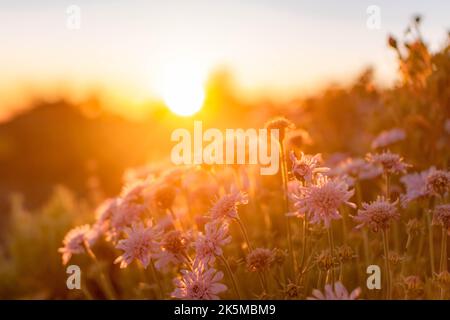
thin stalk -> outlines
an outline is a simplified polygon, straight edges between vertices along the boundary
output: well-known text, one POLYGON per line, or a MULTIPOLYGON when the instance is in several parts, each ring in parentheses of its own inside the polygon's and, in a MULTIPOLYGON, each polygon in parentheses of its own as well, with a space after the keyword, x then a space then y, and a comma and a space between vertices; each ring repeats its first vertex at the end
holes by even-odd
POLYGON ((386 271, 387 276, 386 277, 387 281, 386 282, 386 297, 388 300, 392 299, 392 291, 391 274, 389 258, 389 245, 388 241, 387 232, 386 230, 382 230, 382 239, 383 243, 384 251, 386 271))
POLYGON ((430 217, 430 213, 429 212, 425 212, 426 220, 427 220, 428 234, 429 246, 430 260, 431 270, 431 274, 434 275, 436 271, 435 267, 435 263, 434 246, 433 228, 430 217))
POLYGON ((229 265, 229 264, 223 255, 220 255, 219 258, 225 266, 227 270, 228 275, 232 282, 234 290, 238 298, 238 300, 241 300, 241 296, 239 290, 234 276, 230 266, 229 265))
POLYGON ((164 299, 164 289, 161 282, 159 276, 158 278, 157 272, 154 266, 153 261, 150 261, 150 267, 152 274, 153 277, 155 281, 156 282, 159 289, 159 293, 158 296, 162 299, 164 299))
MULTIPOLYGON (((367 267, 369 264, 370 257, 369 256, 369 242, 368 231, 365 229, 363 229, 363 241, 364 257, 365 263, 367 267)), ((356 191, 357 207, 361 209, 362 203, 362 195, 360 182, 358 181, 355 187, 356 191)))
POLYGON ((305 213, 303 221, 302 244, 302 252, 301 257, 300 270, 302 271, 304 266, 306 254, 307 242, 306 244, 307 239, 308 225, 307 215, 305 213))
POLYGON ((100 284, 106 296, 109 300, 113 300, 117 299, 117 297, 115 293, 109 278, 107 278, 103 271, 103 269, 99 262, 94 253, 91 249, 88 243, 85 240, 84 245, 85 249, 89 256, 93 261, 100 273, 100 284))
MULTIPOLYGON (((440 272, 448 271, 447 270, 447 229, 443 225, 442 230, 441 247, 440 268, 440 272)), ((443 288, 441 288, 440 295, 442 301, 445 297, 445 291, 447 291, 443 288)))
MULTIPOLYGON (((330 250, 330 253, 332 257, 333 260, 334 258, 334 242, 332 230, 331 224, 330 227, 328 229, 328 238, 330 250)), ((335 279, 335 272, 334 267, 333 265, 330 271, 331 277, 331 282, 333 289, 334 287, 335 279)))
POLYGON ((252 246, 251 246, 247 232, 245 227, 240 218, 237 218, 236 221, 237 221, 242 233, 247 244, 248 250, 249 252, 253 250, 252 246))
MULTIPOLYGON (((284 151, 283 141, 279 141, 280 148, 281 166, 282 175, 283 191, 284 210, 284 214, 289 213, 288 192, 288 178, 286 162, 285 149, 284 151)), ((288 242, 288 249, 291 261, 292 261, 294 269, 294 279, 297 272, 298 268, 293 249, 291 229, 290 225, 290 221, 288 216, 286 216, 286 226, 288 242)))

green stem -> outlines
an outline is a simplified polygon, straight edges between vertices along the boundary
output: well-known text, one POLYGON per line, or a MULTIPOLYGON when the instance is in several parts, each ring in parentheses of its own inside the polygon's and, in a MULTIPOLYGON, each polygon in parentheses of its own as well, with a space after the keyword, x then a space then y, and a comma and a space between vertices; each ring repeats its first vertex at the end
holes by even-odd
POLYGON ((219 258, 225 266, 227 270, 228 275, 232 282, 234 290, 239 300, 241 300, 241 296, 239 290, 234 276, 230 266, 229 265, 229 264, 223 255, 217 257, 219 257, 219 258))
POLYGON ((383 243, 385 260, 386 272, 386 297, 388 300, 392 299, 392 291, 391 274, 389 258, 389 244, 388 240, 387 231, 383 229, 382 234, 382 239, 383 243))
MULTIPOLYGON (((330 251, 331 257, 332 255, 333 265, 334 263, 334 242, 332 230, 331 224, 330 227, 328 229, 328 236, 330 251)), ((334 289, 335 279, 335 275, 334 264, 331 268, 330 272, 331 276, 331 283, 334 289)))

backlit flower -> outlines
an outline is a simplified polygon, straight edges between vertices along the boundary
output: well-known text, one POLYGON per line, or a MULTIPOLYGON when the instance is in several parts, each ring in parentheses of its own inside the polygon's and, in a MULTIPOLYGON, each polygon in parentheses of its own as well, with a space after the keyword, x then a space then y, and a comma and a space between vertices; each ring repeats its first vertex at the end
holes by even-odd
POLYGON ((317 184, 306 187, 300 187, 301 193, 300 195, 293 195, 295 206, 300 212, 304 212, 311 216, 310 223, 318 223, 323 222, 327 228, 330 227, 331 221, 334 219, 340 219, 341 216, 338 210, 341 205, 345 204, 353 208, 357 208, 354 203, 349 202, 349 199, 354 195, 354 190, 348 190, 348 185, 340 179, 330 179, 325 176, 320 176, 317 181, 317 184))
POLYGON ((361 228, 366 226, 375 233, 381 230, 386 230, 389 226, 392 220, 398 220, 400 217, 397 207, 398 199, 394 202, 390 202, 383 197, 378 197, 377 200, 370 203, 362 203, 362 209, 358 210, 358 214, 355 216, 353 216, 354 220, 360 224, 355 228, 361 228))
POLYGON ((404 130, 397 128, 381 132, 372 142, 371 147, 373 149, 383 148, 400 141, 405 139, 406 138, 406 134, 404 130))
POLYGON ((440 196, 440 197, 444 196, 449 192, 450 188, 450 172, 443 170, 436 170, 435 168, 431 168, 428 173, 425 183, 426 183, 425 187, 427 192, 431 195, 440 196))
POLYGON ((320 166, 321 159, 321 155, 317 154, 313 156, 311 155, 305 155, 302 151, 299 159, 296 158, 295 153, 291 150, 290 157, 292 164, 292 172, 297 179, 304 181, 308 183, 312 181, 315 174, 320 173, 328 172, 329 168, 323 167, 320 166))
POLYGON ((262 272, 268 269, 273 263, 275 258, 274 253, 272 250, 264 248, 256 248, 249 253, 246 258, 247 267, 249 271, 254 272, 262 272))
POLYGON ((205 234, 200 234, 195 243, 196 254, 195 265, 199 263, 210 264, 215 263, 216 256, 220 256, 224 253, 222 247, 227 244, 231 242, 231 237, 228 230, 229 228, 228 223, 225 222, 221 223, 210 222, 205 225, 205 234))
POLYGON ((165 268, 170 264, 178 265, 186 260, 187 252, 189 245, 190 241, 189 237, 182 232, 177 230, 173 230, 166 233, 163 237, 160 243, 161 245, 161 251, 154 254, 155 263, 155 267, 160 270, 165 268))
POLYGON ((443 204, 445 205, 440 205, 435 207, 433 214, 433 223, 435 224, 442 225, 443 227, 448 229, 450 234, 450 204, 443 204))
POLYGON ((140 261, 145 268, 149 265, 152 256, 159 248, 159 244, 158 240, 161 234, 161 232, 150 223, 146 227, 141 223, 137 223, 130 228, 126 228, 125 231, 127 238, 119 241, 116 248, 124 251, 124 253, 115 260, 114 263, 120 263, 120 268, 125 268, 135 260, 140 261))
POLYGON ((210 210, 210 215, 213 220, 222 219, 233 219, 238 218, 238 205, 248 204, 248 195, 238 190, 232 189, 230 193, 226 194, 219 199, 215 203, 210 210))
POLYGON ((89 243, 89 235, 90 229, 89 225, 83 225, 74 228, 67 233, 63 240, 63 246, 57 250, 62 254, 62 259, 63 265, 66 265, 74 254, 80 254, 85 253, 85 245, 89 243))
POLYGON ((174 298, 189 300, 215 300, 219 299, 218 294, 227 290, 229 288, 220 282, 223 277, 223 273, 212 268, 207 269, 205 265, 199 265, 191 271, 185 270, 181 270, 181 277, 173 279, 173 282, 176 288, 170 295, 174 298))
POLYGON ((407 168, 411 166, 403 162, 403 158, 400 155, 387 151, 382 153, 368 154, 366 159, 371 163, 381 166, 382 169, 387 173, 397 174, 401 173, 405 173, 407 168))

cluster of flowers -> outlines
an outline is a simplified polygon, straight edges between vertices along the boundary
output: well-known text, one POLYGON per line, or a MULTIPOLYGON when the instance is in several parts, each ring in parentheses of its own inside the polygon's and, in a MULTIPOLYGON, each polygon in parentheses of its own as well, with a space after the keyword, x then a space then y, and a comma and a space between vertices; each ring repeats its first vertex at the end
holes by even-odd
MULTIPOLYGON (((174 212, 173 207, 177 197, 177 183, 184 170, 196 170, 190 168, 171 171, 156 178, 147 176, 142 179, 134 177, 133 182, 116 198, 107 200, 98 208, 96 221, 92 226, 86 225, 74 228, 66 235, 61 250, 63 264, 67 264, 74 254, 87 253, 95 259, 91 248, 101 236, 123 253, 114 261, 125 269, 134 261, 139 261, 143 268, 155 268, 154 272, 164 272, 175 266, 178 272, 173 281, 174 288, 170 297, 182 299, 218 299, 220 294, 229 289, 224 283, 224 274, 219 268, 225 268, 236 295, 240 298, 238 286, 231 267, 224 255, 224 247, 232 242, 230 226, 233 222, 239 227, 245 240, 247 271, 258 273, 264 291, 267 285, 264 273, 283 255, 282 250, 252 247, 246 229, 238 213, 238 206, 248 204, 248 195, 233 185, 209 207, 208 217, 203 217, 203 227, 201 231, 180 212, 174 212), (154 208, 163 209, 164 215, 157 221, 151 213, 154 208), (186 222, 192 227, 186 229, 186 222)), ((344 159, 332 168, 322 166, 321 154, 307 155, 303 153, 298 158, 293 150, 290 154, 291 168, 285 191, 291 209, 287 216, 302 218, 307 229, 309 224, 321 226, 330 233, 332 242, 332 221, 342 219, 342 209, 344 205, 357 210, 352 217, 358 229, 366 227, 375 233, 382 232, 384 237, 392 222, 400 219, 400 209, 415 200, 438 198, 442 201, 434 207, 433 223, 441 225, 450 233, 450 205, 444 202, 450 191, 450 172, 432 167, 422 172, 406 174, 409 167, 400 155, 391 152, 386 148, 406 138, 405 132, 400 129, 393 129, 382 133, 373 140, 372 147, 376 151, 363 158, 344 159), (351 201, 355 196, 355 190, 362 181, 378 178, 385 177, 385 192, 371 202, 351 201), (390 187, 390 177, 403 175, 400 179, 407 191, 394 199, 390 187)), ((361 291, 358 287, 350 295, 340 281, 336 283, 330 275, 324 294, 317 290, 313 291, 311 299, 356 299, 361 291)), ((277 120, 271 126, 288 128, 287 121, 277 120)), ((389 250, 387 240, 385 246, 385 256, 389 273, 389 250)), ((331 241, 329 254, 333 256, 338 252, 331 241)), ((297 279, 286 287, 297 288, 297 279)), ((351 249, 345 255, 352 256, 351 249)), ((283 134, 280 139, 282 144, 283 134)))

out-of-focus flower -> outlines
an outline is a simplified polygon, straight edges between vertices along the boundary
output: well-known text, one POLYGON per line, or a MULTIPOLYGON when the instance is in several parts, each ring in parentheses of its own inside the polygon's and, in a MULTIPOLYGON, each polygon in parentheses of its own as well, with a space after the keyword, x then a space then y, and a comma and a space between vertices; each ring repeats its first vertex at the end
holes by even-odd
POLYGON ((345 204, 353 208, 357 208, 354 203, 349 202, 349 199, 354 195, 354 190, 348 190, 348 185, 340 179, 329 179, 325 176, 319 176, 316 184, 306 187, 300 187, 301 193, 300 195, 292 195, 295 202, 295 206, 300 212, 304 212, 311 216, 310 223, 318 223, 323 222, 328 229, 332 219, 340 219, 341 217, 338 209, 341 205, 345 204))
POLYGON ((433 224, 437 224, 442 226, 447 229, 448 229, 450 235, 450 204, 443 204, 445 205, 440 205, 435 207, 433 217, 433 224))
POLYGON ((229 227, 228 223, 224 222, 220 223, 214 222, 210 222, 205 225, 205 234, 200 234, 195 243, 196 255, 194 264, 197 265, 198 263, 207 264, 214 264, 216 256, 221 256, 223 253, 222 247, 227 244, 231 242, 231 237, 228 231, 229 227))
POLYGON ((315 174, 327 172, 330 168, 322 167, 320 165, 321 159, 321 155, 317 154, 313 156, 311 155, 306 155, 301 151, 301 156, 298 160, 293 150, 292 152, 291 150, 290 157, 292 164, 292 172, 297 179, 304 181, 307 183, 312 183, 315 174))
POLYGON ((413 173, 405 175, 399 179, 405 185, 406 189, 406 194, 401 197, 403 206, 414 200, 422 198, 427 196, 427 192, 425 184, 427 175, 429 170, 418 173, 413 173))
POLYGON ((107 239, 115 242, 119 238, 121 234, 125 229, 133 224, 138 222, 141 216, 147 209, 145 205, 140 204, 132 202, 125 201, 122 199, 118 199, 112 210, 112 214, 110 218, 108 231, 107 232, 107 239))
POLYGON ((169 209, 171 208, 175 200, 176 194, 176 190, 174 186, 173 185, 163 184, 158 184, 160 185, 156 185, 154 190, 152 193, 152 199, 154 204, 159 208, 164 210, 169 209))
POLYGON ((384 172, 394 174, 405 173, 407 169, 410 165, 403 162, 403 158, 400 155, 387 151, 382 153, 368 154, 366 159, 371 163, 381 166, 384 172))
POLYGON ((273 248, 274 263, 281 266, 282 265, 283 265, 285 261, 288 254, 286 250, 281 249, 277 248, 275 248, 274 250, 273 248))
POLYGON ((419 219, 415 218, 413 218, 408 221, 406 225, 406 231, 408 236, 407 241, 406 247, 409 248, 409 244, 410 245, 412 240, 420 235, 424 233, 424 228, 423 224, 419 219))
POLYGON ((383 171, 379 166, 376 166, 368 162, 361 158, 348 158, 330 171, 331 176, 338 176, 347 175, 355 179, 362 180, 367 180, 375 178, 381 175, 383 171))
POLYGON ((218 300, 219 298, 218 294, 227 290, 229 288, 220 282, 223 277, 223 272, 217 272, 212 268, 207 269, 205 265, 199 265, 191 271, 185 270, 181 270, 181 277, 173 279, 173 282, 176 288, 170 295, 174 298, 189 300, 218 300))
POLYGON ((397 128, 392 128, 394 129, 384 131, 379 134, 372 142, 371 147, 373 149, 383 148, 395 143, 403 140, 406 138, 406 134, 404 130, 397 128))
POLYGON ((295 126, 292 122, 287 119, 283 117, 277 117, 267 122, 265 126, 268 130, 276 129, 279 130, 279 140, 282 141, 284 140, 286 134, 286 130, 289 129, 293 129, 296 127, 295 126))
POLYGON ((397 209, 398 199, 395 202, 391 202, 384 198, 379 196, 376 200, 370 203, 362 203, 362 209, 358 210, 358 214, 355 216, 353 216, 354 220, 360 224, 355 228, 361 228, 366 226, 375 233, 381 230, 386 230, 389 226, 392 220, 397 220, 400 218, 400 214, 397 209))
POLYGON ((319 270, 327 272, 328 271, 332 269, 333 269, 339 265, 339 261, 336 258, 330 251, 331 250, 324 250, 317 254, 314 258, 314 260, 315 264, 319 270))
POLYGON ((63 265, 66 265, 74 254, 80 254, 85 253, 85 245, 91 245, 89 236, 90 230, 90 225, 83 225, 74 228, 67 233, 63 240, 63 246, 57 250, 62 254, 62 261, 63 265))
POLYGON ((350 293, 348 291, 341 282, 337 282, 334 284, 334 288, 329 284, 325 285, 325 289, 323 293, 317 289, 313 289, 312 296, 307 298, 309 300, 357 300, 361 293, 361 289, 357 288, 350 293))
POLYGON ((353 248, 348 245, 343 245, 336 248, 336 253, 338 258, 341 263, 345 263, 350 261, 357 257, 357 256, 354 251, 353 248))
POLYGON ((189 246, 190 240, 188 236, 182 232, 177 230, 172 230, 163 235, 161 242, 161 251, 157 252, 153 255, 155 260, 155 267, 159 270, 166 268, 170 264, 178 265, 186 260, 187 252, 189 246))
POLYGON ((448 193, 450 189, 450 172, 443 170, 436 170, 435 168, 431 168, 428 173, 426 180, 426 185, 425 187, 427 192, 431 195, 442 197, 448 193))
POLYGON ((238 219, 238 205, 243 205, 248 203, 248 198, 247 194, 242 192, 235 189, 232 189, 230 193, 226 194, 217 200, 210 210, 210 215, 213 220, 228 219, 238 219))
POLYGON ((272 250, 265 248, 256 248, 249 253, 246 258, 247 267, 249 271, 254 272, 262 272, 270 268, 274 261, 274 254, 272 250))
POLYGON ((158 241, 161 235, 161 231, 155 227, 154 228, 150 222, 145 226, 141 223, 136 223, 130 228, 126 228, 125 231, 127 238, 119 241, 116 248, 124 251, 124 253, 115 260, 114 263, 120 263, 120 268, 125 268, 135 260, 139 260, 145 268, 149 265, 152 255, 159 250, 159 243, 158 241))
POLYGON ((302 293, 302 287, 298 285, 293 282, 289 281, 287 285, 284 286, 282 290, 283 294, 286 299, 297 299, 301 297, 302 293))

